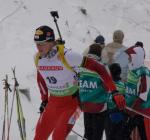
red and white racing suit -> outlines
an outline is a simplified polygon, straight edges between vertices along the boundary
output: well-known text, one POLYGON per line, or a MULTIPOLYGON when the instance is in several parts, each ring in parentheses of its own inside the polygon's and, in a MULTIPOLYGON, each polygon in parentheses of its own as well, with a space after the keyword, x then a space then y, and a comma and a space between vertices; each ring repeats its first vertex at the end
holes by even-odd
MULTIPOLYGON (((34 140, 47 140, 51 133, 52 133, 52 139, 55 140, 65 140, 68 134, 71 130, 75 123, 80 111, 78 102, 77 97, 73 96, 73 95, 78 89, 76 78, 76 74, 64 66, 61 61, 58 52, 52 57, 50 59, 49 57, 41 58, 38 60, 37 67, 37 80, 41 95, 42 102, 43 101, 48 100, 48 103, 40 117, 37 124, 36 129, 34 140), (50 94, 49 98, 48 94, 50 94)), ((74 53, 70 50, 65 49, 65 57, 68 63, 73 67, 79 66, 80 65, 82 61, 82 57, 78 54, 74 53)))

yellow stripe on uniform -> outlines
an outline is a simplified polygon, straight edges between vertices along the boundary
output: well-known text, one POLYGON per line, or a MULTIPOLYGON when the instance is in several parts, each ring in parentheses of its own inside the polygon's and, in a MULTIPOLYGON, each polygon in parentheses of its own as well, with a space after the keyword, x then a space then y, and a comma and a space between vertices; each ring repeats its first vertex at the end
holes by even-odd
POLYGON ((60 59, 66 68, 67 68, 71 71, 76 73, 73 68, 69 65, 65 57, 64 52, 64 45, 62 44, 58 44, 57 46, 60 59))
POLYGON ((36 67, 38 66, 38 63, 40 55, 41 54, 37 53, 34 58, 34 62, 36 67))

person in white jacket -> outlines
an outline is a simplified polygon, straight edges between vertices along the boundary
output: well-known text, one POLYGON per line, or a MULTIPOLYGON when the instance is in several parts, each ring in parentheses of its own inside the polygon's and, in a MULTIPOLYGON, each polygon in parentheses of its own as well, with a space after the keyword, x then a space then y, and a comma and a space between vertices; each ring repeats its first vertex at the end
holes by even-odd
POLYGON ((109 65, 113 63, 119 63, 121 67, 121 78, 123 82, 126 81, 127 77, 128 67, 128 57, 126 53, 124 51, 128 48, 123 45, 124 34, 122 30, 116 30, 115 32, 114 30, 113 37, 113 42, 107 44, 102 51, 102 62, 103 62, 109 65))

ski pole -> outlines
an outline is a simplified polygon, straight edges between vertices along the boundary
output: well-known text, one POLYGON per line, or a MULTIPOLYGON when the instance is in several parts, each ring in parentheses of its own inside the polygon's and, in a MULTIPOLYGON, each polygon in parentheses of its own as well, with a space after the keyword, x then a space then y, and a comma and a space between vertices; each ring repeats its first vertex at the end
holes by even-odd
POLYGON ((138 111, 132 108, 126 106, 126 109, 140 115, 148 119, 150 119, 150 116, 149 116, 138 111))
POLYGON ((88 140, 88 139, 78 133, 72 129, 71 131, 75 134, 81 138, 83 139, 81 140, 88 140))

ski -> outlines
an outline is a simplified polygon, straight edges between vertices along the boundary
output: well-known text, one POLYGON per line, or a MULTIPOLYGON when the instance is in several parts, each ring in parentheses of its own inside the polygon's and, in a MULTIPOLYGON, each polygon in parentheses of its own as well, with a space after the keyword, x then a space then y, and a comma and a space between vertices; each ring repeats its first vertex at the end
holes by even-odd
POLYGON ((24 117, 21 103, 19 93, 19 87, 18 89, 19 85, 19 84, 16 77, 15 73, 15 69, 16 68, 12 69, 14 82, 14 93, 16 96, 16 101, 17 111, 17 115, 18 119, 17 120, 20 133, 21 140, 26 140, 26 132, 25 121, 25 117, 24 117))
POLYGON ((75 134, 81 138, 83 139, 81 140, 89 140, 83 136, 72 129, 71 131, 75 134))
POLYGON ((126 109, 135 113, 144 117, 148 119, 150 119, 150 116, 149 116, 138 111, 132 108, 126 106, 126 109))
POLYGON ((8 83, 8 77, 6 74, 6 79, 2 80, 4 81, 4 88, 5 92, 4 99, 4 114, 3 123, 3 127, 2 131, 3 129, 2 136, 2 140, 5 140, 6 138, 6 131, 5 131, 7 128, 7 137, 9 137, 9 112, 8 97, 8 91, 12 92, 11 91, 10 86, 8 83), (7 122, 7 127, 6 125, 7 122))

